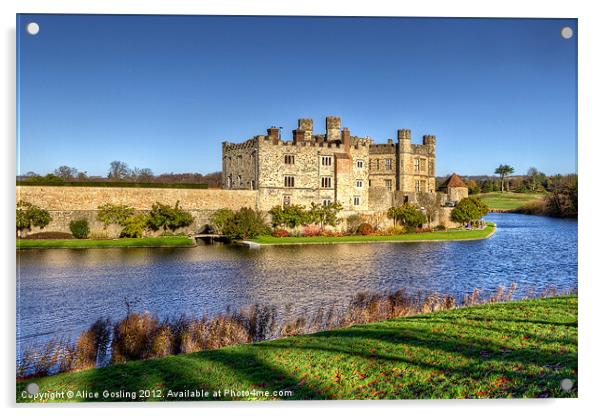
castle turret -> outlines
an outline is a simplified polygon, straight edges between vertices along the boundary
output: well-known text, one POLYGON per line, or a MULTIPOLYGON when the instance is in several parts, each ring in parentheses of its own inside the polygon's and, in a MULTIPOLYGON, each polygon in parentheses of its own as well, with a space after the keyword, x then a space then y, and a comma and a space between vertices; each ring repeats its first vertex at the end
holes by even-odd
POLYGON ((427 146, 428 148, 429 153, 434 155, 435 152, 436 136, 432 135, 424 135, 423 138, 423 145, 427 146))
POLYGON ((326 141, 336 141, 341 139, 341 121, 340 117, 336 116, 327 116, 326 119, 326 141))
POLYGON ((411 130, 407 129, 401 129, 397 130, 397 135, 399 146, 400 152, 411 152, 411 130))
POLYGON ((435 145, 436 141, 436 136, 432 135, 424 135, 423 138, 423 144, 426 145, 435 145))

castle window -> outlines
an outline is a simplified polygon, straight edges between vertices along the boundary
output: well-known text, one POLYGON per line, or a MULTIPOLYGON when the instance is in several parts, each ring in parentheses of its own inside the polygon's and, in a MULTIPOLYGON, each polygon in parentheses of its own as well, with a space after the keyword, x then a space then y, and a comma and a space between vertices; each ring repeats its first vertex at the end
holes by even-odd
POLYGON ((426 160, 424 159, 420 159, 420 171, 423 172, 427 169, 426 168, 425 164, 426 160))
POLYGON ((363 181, 361 180, 356 180, 356 187, 359 188, 363 188, 363 181))
POLYGON ((232 188, 232 177, 230 174, 227 178, 227 188, 232 188))
POLYGON ((388 191, 392 191, 392 180, 390 179, 385 179, 384 181, 385 187, 386 187, 388 191))
POLYGON ((418 159, 414 159, 414 171, 417 172, 420 170, 420 159, 416 158, 418 159))
POLYGON ((241 175, 238 175, 237 177, 238 185, 241 186, 243 185, 243 183, 241 175))
POLYGON ((251 180, 251 189, 254 189, 252 190, 256 189, 256 185, 255 180, 251 180))
POLYGON ((330 156, 322 156, 321 160, 322 166, 331 166, 332 164, 332 157, 330 156))
POLYGON ((287 164, 291 165, 294 164, 294 155, 285 155, 284 158, 284 163, 287 164))
POLYGON ((364 166, 364 161, 362 160, 357 160, 356 164, 357 168, 362 169, 364 166))
POLYGON ((289 195, 284 195, 283 198, 283 206, 290 206, 291 204, 291 196, 289 195))
POLYGON ((385 159, 385 170, 389 171, 392 170, 392 159, 385 159))
POLYGON ((434 163, 431 159, 431 161, 429 161, 429 175, 434 176, 434 163))
POLYGON ((421 181, 419 180, 415 180, 415 192, 419 193, 420 191, 421 193, 421 181))
POLYGON ((325 177, 321 177, 321 187, 324 188, 331 188, 332 186, 332 177, 328 176, 323 176, 325 177))
POLYGON ((359 206, 361 202, 360 196, 357 195, 353 197, 353 205, 355 206, 359 206))
POLYGON ((425 179, 420 181, 420 186, 421 192, 427 192, 427 188, 425 179))
POLYGON ((323 206, 328 206, 332 204, 332 203, 331 199, 323 199, 322 202, 323 206))
POLYGON ((295 180, 294 176, 285 176, 284 179, 284 186, 287 187, 291 188, 295 186, 295 180))
POLYGON ((372 180, 369 180, 369 185, 368 183, 369 187, 372 187, 372 180))

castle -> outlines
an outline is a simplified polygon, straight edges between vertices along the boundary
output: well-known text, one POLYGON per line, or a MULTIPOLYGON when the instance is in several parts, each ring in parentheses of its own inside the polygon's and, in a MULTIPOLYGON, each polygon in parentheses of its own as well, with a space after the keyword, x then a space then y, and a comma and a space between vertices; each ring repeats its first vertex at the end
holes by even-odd
POLYGON ((258 190, 257 206, 261 210, 267 210, 276 205, 302 205, 309 206, 311 202, 325 204, 339 202, 345 211, 379 211, 404 202, 416 202, 418 194, 428 193, 435 197, 435 135, 423 135, 422 144, 412 144, 410 130, 404 129, 397 130, 397 142, 390 139, 385 144, 375 144, 371 138, 353 136, 348 128, 342 128, 340 117, 330 116, 326 118, 325 134, 315 134, 312 119, 299 119, 297 128, 292 131, 292 140, 282 140, 279 128, 271 127, 267 129, 267 135, 257 135, 239 144, 222 142, 222 182, 225 189, 239 189, 258 190))
POLYGON ((429 225, 460 226, 452 222, 450 215, 453 204, 468 195, 468 189, 459 176, 453 173, 437 190, 435 180, 435 136, 429 135, 423 136, 422 144, 412 144, 410 130, 397 130, 397 143, 390 139, 386 144, 375 144, 371 138, 352 136, 348 128, 341 128, 340 117, 326 117, 326 134, 314 134, 312 119, 300 119, 290 141, 281 140, 280 129, 273 127, 267 129, 267 135, 255 136, 240 144, 222 142, 222 171, 223 189, 195 189, 123 188, 51 186, 17 186, 17 200, 36 204, 49 211, 53 219, 45 231, 70 232, 70 221, 85 219, 89 221, 91 230, 117 237, 122 229, 116 226, 109 230, 97 219, 98 207, 106 203, 125 204, 141 212, 148 211, 155 202, 171 205, 178 203, 194 217, 194 224, 182 231, 193 233, 210 222, 211 215, 221 208, 239 209, 247 206, 267 213, 273 206, 324 204, 338 202, 343 206, 342 219, 354 214, 381 214, 391 207, 407 202, 416 203, 426 210, 436 208, 429 225))

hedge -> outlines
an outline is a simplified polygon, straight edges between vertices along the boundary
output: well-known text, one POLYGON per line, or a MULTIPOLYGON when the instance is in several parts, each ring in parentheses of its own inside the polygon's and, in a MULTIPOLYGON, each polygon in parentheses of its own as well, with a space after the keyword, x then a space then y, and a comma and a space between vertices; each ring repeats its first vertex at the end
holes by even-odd
POLYGON ((17 181, 16 186, 63 186, 86 187, 113 187, 136 188, 166 188, 189 189, 207 189, 209 184, 203 183, 153 183, 124 182, 94 181, 64 181, 60 182, 54 181, 17 181))

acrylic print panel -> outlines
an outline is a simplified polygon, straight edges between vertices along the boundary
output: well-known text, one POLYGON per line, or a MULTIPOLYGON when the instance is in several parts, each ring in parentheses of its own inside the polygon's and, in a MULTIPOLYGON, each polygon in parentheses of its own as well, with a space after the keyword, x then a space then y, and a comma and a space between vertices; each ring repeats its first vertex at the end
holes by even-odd
POLYGON ((17 402, 23 402, 512 398, 577 397, 577 247, 576 68, 578 28, 576 19, 515 19, 76 15, 21 14, 17 16, 18 141, 17 206, 17 402))

